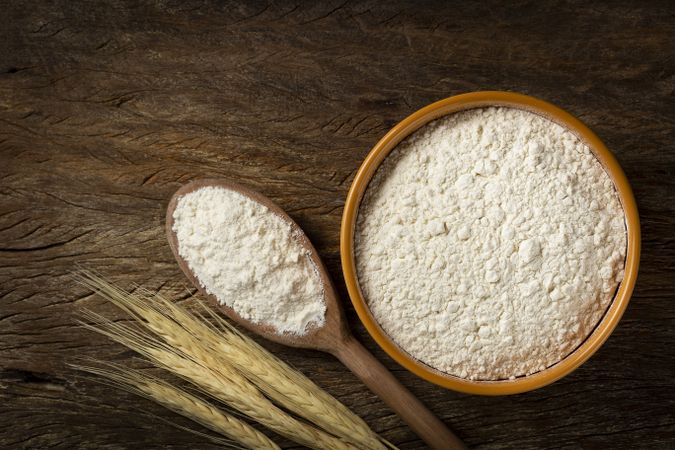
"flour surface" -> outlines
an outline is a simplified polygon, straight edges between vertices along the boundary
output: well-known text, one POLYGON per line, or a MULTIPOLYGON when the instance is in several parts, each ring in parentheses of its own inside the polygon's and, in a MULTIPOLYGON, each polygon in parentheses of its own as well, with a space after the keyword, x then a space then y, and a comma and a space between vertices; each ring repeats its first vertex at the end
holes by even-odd
POLYGON ((626 250, 626 234, 623 211, 611 180, 586 145, 575 134, 538 115, 512 108, 481 108, 450 115, 428 124, 403 141, 385 160, 370 183, 359 210, 355 238, 355 253, 359 283, 372 313, 387 334, 408 354, 441 371, 468 379, 489 380, 506 379, 538 372, 560 361, 582 343, 603 316, 622 277, 626 250))
POLYGON ((324 325, 326 309, 322 284, 317 268, 305 249, 301 246, 289 223, 264 206, 234 191, 218 187, 204 187, 180 197, 173 215, 174 222, 173 229, 177 235, 179 253, 186 262, 207 292, 215 296, 219 302, 232 308, 242 317, 253 322, 272 325, 277 331, 303 335, 309 327, 324 325))

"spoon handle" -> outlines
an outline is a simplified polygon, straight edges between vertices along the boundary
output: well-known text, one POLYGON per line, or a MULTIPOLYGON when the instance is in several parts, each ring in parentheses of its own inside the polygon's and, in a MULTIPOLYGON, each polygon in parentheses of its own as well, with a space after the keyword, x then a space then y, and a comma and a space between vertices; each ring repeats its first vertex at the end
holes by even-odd
POLYGON ((406 388, 363 346, 350 334, 333 352, 336 357, 358 377, 386 404, 399 415, 422 440, 430 447, 435 450, 464 450, 468 448, 449 429, 406 388))

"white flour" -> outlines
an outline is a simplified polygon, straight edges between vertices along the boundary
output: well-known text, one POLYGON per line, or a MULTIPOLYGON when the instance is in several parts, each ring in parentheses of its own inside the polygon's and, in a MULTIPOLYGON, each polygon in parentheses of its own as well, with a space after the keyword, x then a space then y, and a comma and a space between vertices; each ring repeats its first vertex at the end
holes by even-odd
POLYGON ((173 215, 174 221, 173 229, 177 235, 179 253, 187 262, 189 266, 207 292, 215 296, 219 302, 232 308, 242 317, 256 323, 271 324, 277 331, 303 335, 310 326, 319 326, 323 324, 326 309, 322 284, 317 268, 297 239, 289 223, 262 205, 234 191, 215 187, 204 187, 180 197, 173 215))
POLYGON ((403 142, 387 157, 369 185, 361 205, 356 228, 355 249, 359 283, 373 315, 385 331, 405 352, 439 370, 468 379, 492 380, 516 377, 537 372, 563 359, 590 334, 606 310, 623 275, 626 239, 623 211, 612 182, 588 147, 569 131, 538 115, 511 108, 482 108, 450 115, 425 126, 403 142))

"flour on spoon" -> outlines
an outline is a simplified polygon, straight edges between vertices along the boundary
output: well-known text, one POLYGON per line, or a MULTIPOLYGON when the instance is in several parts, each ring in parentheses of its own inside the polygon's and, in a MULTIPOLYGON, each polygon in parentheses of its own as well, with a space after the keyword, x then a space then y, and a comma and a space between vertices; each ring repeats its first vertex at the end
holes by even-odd
POLYGON ((317 268, 288 222, 263 205, 237 192, 219 187, 204 187, 179 197, 173 215, 173 230, 177 237, 178 251, 205 290, 217 298, 218 302, 231 308, 243 318, 252 322, 271 325, 278 331, 301 335, 314 326, 319 327, 324 324, 326 308, 322 282, 317 268))

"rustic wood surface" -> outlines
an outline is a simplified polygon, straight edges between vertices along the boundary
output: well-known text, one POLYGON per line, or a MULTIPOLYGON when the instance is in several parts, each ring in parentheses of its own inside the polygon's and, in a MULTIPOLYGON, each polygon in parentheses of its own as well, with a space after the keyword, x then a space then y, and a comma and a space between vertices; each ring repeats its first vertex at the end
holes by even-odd
MULTIPOLYGON (((497 4, 329 1, 291 3, 178 1, 134 2, 0 1, 0 448, 75 448, 217 448, 206 439, 175 428, 166 420, 188 426, 189 422, 137 397, 78 377, 66 364, 82 355, 140 365, 129 352, 76 326, 77 312, 82 306, 121 318, 111 307, 73 283, 68 274, 80 263, 129 288, 135 282, 190 303, 193 293, 173 258, 164 235, 163 216, 169 197, 183 182, 200 177, 231 177, 269 196, 287 210, 312 239, 346 300, 339 262, 338 235, 343 202, 356 169, 373 144, 396 122, 427 103, 458 93, 484 89, 512 90, 537 96, 562 106, 585 121, 614 151, 632 183, 640 209, 644 239, 641 271, 633 299, 620 325, 603 348, 576 372, 551 386, 527 394, 498 398, 461 395, 424 382, 390 361, 368 336, 346 301, 348 318, 359 339, 472 447, 485 449, 612 448, 675 448, 675 362, 675 134, 675 3, 615 1, 605 5, 584 2, 518 1, 507 9, 497 4)), ((333 358, 317 352, 293 350, 270 344, 269 348, 300 369, 362 416, 376 431, 405 450, 424 446, 385 406, 333 358)))

